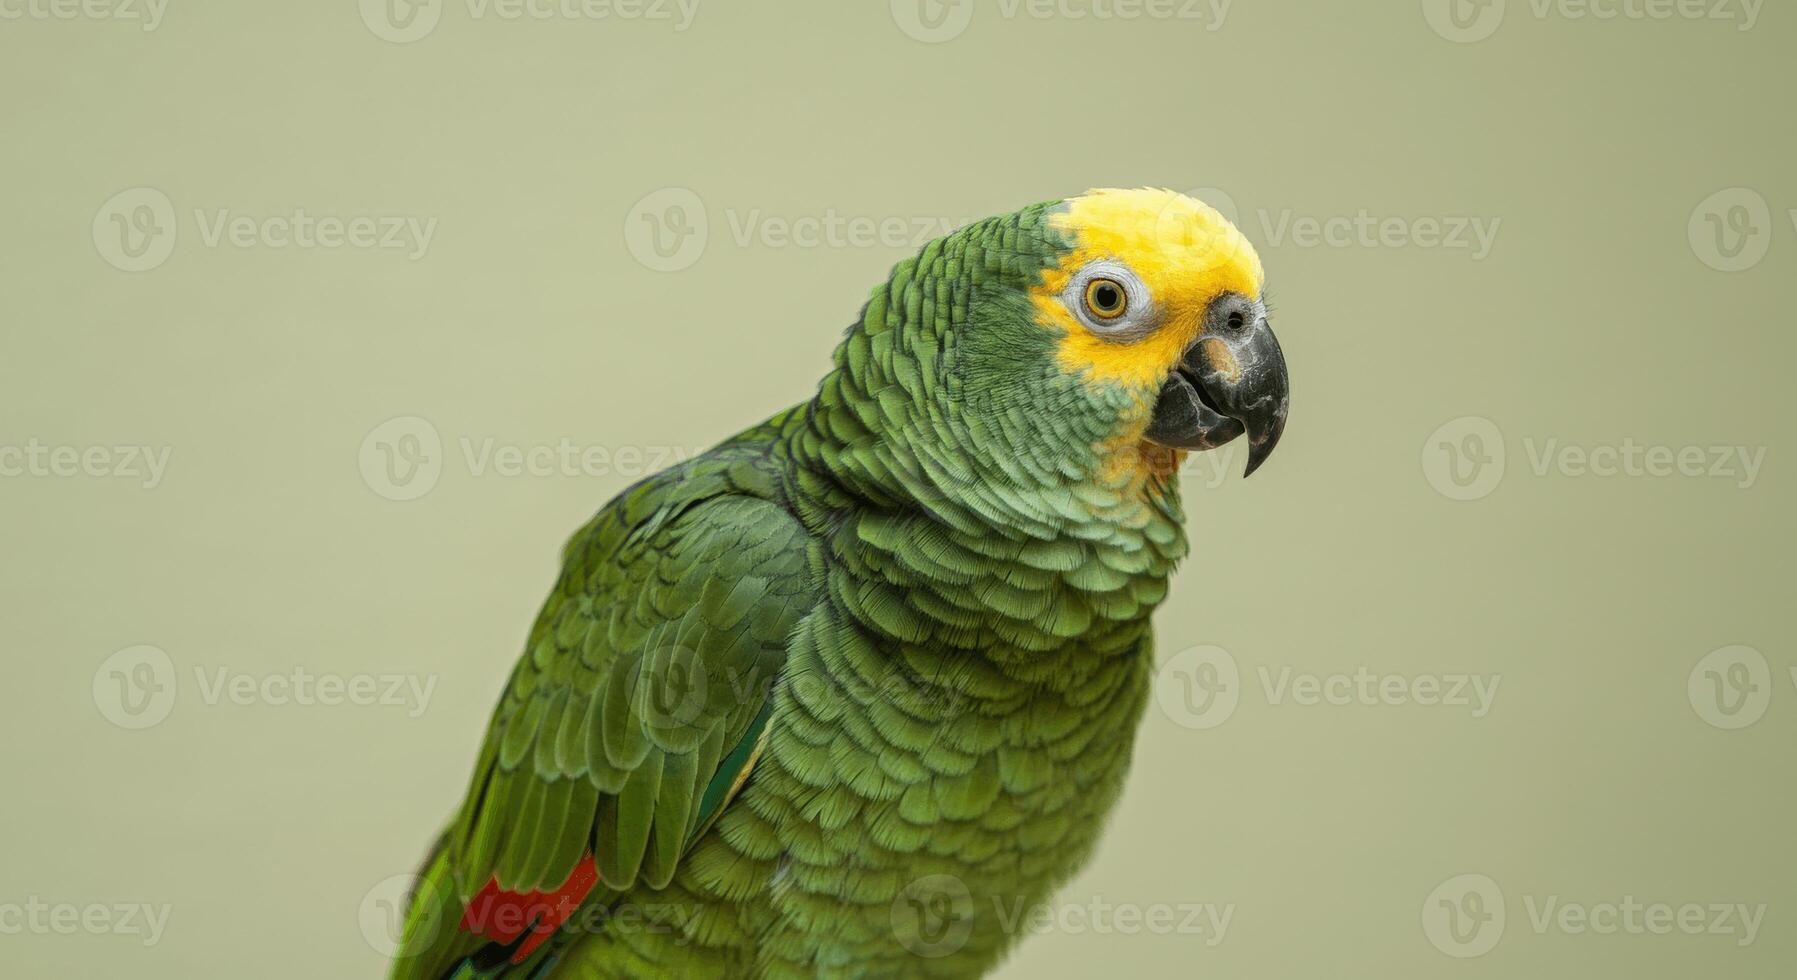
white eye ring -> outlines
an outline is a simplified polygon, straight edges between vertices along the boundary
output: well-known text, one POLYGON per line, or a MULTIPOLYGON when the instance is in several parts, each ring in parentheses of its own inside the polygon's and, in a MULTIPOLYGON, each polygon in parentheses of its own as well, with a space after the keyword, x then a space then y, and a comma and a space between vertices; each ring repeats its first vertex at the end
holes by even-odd
POLYGON ((1094 333, 1112 340, 1132 342, 1147 336, 1157 324, 1158 315, 1147 287, 1135 273, 1122 263, 1114 260, 1102 259, 1090 263, 1072 276, 1062 295, 1063 303, 1081 324, 1094 333), (1102 316, 1090 306, 1089 293, 1095 284, 1101 286, 1100 280, 1115 284, 1123 290, 1124 307, 1114 315, 1102 316))

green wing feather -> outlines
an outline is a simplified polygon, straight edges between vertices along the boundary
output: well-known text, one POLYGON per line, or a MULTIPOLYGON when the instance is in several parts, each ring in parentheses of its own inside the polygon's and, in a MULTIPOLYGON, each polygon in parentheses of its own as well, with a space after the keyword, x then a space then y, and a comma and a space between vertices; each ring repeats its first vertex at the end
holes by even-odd
MULTIPOLYGON (((770 699, 793 629, 819 599, 809 535, 774 497, 766 450, 753 433, 637 485, 608 504, 564 549, 563 570, 534 627, 490 724, 464 804, 425 872, 446 901, 465 902, 491 878, 513 892, 554 890, 590 849, 600 873, 602 898, 638 883, 665 886, 691 844, 710 827, 747 776, 767 731, 770 699)), ((411 929, 429 949, 407 950, 415 966, 455 961, 476 941, 438 923, 429 931, 411 929)), ((438 919, 452 918, 454 905, 429 910, 438 919)))

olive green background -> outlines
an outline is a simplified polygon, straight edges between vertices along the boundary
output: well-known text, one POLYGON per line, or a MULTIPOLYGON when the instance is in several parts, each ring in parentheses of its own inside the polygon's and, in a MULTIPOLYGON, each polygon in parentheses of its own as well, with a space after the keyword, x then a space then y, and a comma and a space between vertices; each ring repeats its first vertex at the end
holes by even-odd
POLYGON ((675 19, 481 16, 450 0, 429 34, 405 43, 372 4, 170 1, 153 32, 142 21, 56 18, 50 0, 5 0, 0 21, 0 449, 145 445, 170 452, 155 486, 131 476, 61 475, 0 456, 0 960, 9 976, 373 976, 382 969, 380 911, 461 792, 487 714, 549 582, 563 538, 659 459, 691 452, 808 395, 867 290, 922 240, 916 229, 1012 209, 1090 187, 1152 185, 1208 190, 1260 246, 1295 387, 1293 420, 1278 454, 1244 483, 1240 457, 1194 460, 1186 483, 1194 553, 1158 617, 1167 662, 1122 806, 1094 863, 1061 896, 1063 906, 1172 907, 1174 929, 1129 932, 1110 914, 1062 913, 1000 973, 1008 977, 1786 977, 1797 959, 1797 667, 1790 616, 1797 143, 1790 122, 1792 11, 1773 3, 1745 21, 1582 17, 1511 0, 1500 22, 1442 19, 1444 5, 1236 2, 1221 22, 1079 2, 1044 15, 983 0, 974 7, 704 0, 685 31, 675 19), (1552 901, 1766 906, 1755 940, 1540 929, 1529 912, 1552 901), (216 215, 395 216, 436 223, 426 251, 207 242, 216 215), (1479 718, 1469 705, 1275 703, 1261 672, 1351 676, 1357 669, 1425 685, 1462 673, 1502 679, 1479 718), (1562 446, 1748 447, 1764 460, 1754 479, 1581 473, 1532 458, 1562 446), (1500 887, 1506 923, 1494 947, 1432 942, 1424 914, 1478 873, 1500 887), (424 704, 296 704, 276 685, 299 669, 433 685, 424 704), (148 904, 169 914, 159 942, 121 923, 61 932, 25 907, 148 904), (508 476, 479 465, 483 448, 569 445, 588 463, 508 476), (1222 666, 1235 711, 1198 715, 1179 708, 1198 668, 1222 666), (152 676, 160 723, 120 727, 124 676, 152 676), (1435 243, 1430 219, 1474 219, 1498 230, 1488 250, 1435 243), (125 272, 121 228, 161 227, 159 265, 125 272), (1390 234, 1305 235, 1332 218, 1397 219, 1390 234), (1197 904, 1233 908, 1218 938, 1179 928, 1197 904), (664 261, 649 235, 708 229, 664 261), (221 670, 259 690, 209 696, 221 670))

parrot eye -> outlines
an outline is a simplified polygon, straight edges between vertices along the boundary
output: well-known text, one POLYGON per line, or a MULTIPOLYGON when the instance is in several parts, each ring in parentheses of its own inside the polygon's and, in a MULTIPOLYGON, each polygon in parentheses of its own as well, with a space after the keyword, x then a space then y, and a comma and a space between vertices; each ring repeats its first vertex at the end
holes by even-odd
POLYGON ((1110 340, 1127 343, 1139 340, 1151 333, 1157 324, 1158 315, 1147 285, 1123 263, 1112 259, 1100 259, 1092 262, 1074 274, 1066 286, 1061 298, 1067 309, 1089 330, 1110 340))
POLYGON ((1115 281, 1107 278, 1093 278, 1086 287, 1085 300, 1088 310, 1095 316, 1104 320, 1112 320, 1122 315, 1127 308, 1127 295, 1122 285, 1115 281))

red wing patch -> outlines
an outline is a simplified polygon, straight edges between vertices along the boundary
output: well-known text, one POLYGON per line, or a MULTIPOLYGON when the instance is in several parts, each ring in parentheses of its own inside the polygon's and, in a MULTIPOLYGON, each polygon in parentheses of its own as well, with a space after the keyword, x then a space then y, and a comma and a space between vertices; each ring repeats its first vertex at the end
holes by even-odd
POLYGON ((530 934, 512 956, 513 964, 521 963, 573 915, 586 895, 592 890, 598 878, 595 862, 590 854, 583 857, 563 884, 555 890, 521 893, 507 892, 500 889, 496 878, 488 881, 470 901, 460 923, 460 929, 503 944, 511 944, 526 933, 530 934))

